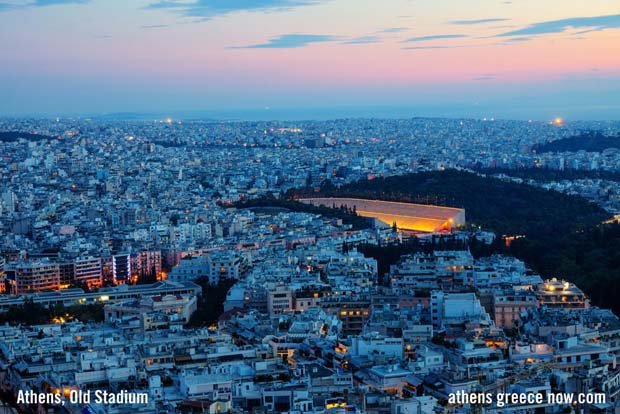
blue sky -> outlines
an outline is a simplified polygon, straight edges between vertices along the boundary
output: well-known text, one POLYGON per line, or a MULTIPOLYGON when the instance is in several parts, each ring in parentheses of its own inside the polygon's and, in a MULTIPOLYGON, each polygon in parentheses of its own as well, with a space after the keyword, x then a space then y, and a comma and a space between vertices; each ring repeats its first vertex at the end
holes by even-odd
POLYGON ((617 119, 620 111, 620 16, 617 1, 535 0, 189 0, 0 0, 0 79, 0 115, 50 115, 131 112, 177 113, 191 111, 272 117, 279 116, 304 117, 308 114, 407 116, 494 116, 499 118, 546 119, 556 116, 578 119, 617 119))

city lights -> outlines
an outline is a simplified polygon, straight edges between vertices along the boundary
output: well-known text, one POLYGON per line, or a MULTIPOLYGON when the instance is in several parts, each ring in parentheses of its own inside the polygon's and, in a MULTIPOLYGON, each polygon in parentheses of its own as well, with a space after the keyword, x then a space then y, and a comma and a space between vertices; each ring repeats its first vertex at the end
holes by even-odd
POLYGON ((468 2, 464 1, 228 0, 1 0, 0 133, 0 411, 10 413, 149 414, 153 413, 456 414, 507 413, 620 413, 620 112, 618 62, 620 15, 615 1, 468 2))

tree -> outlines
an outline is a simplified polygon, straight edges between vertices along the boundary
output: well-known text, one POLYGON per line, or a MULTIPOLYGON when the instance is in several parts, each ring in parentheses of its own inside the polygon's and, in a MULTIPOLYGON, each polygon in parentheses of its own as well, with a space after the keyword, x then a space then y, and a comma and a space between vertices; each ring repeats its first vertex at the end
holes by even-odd
POLYGON ((219 317, 223 312, 223 307, 228 291, 234 284, 236 280, 228 279, 222 279, 218 285, 210 285, 208 278, 202 277, 195 281, 202 287, 202 295, 199 297, 197 309, 192 315, 188 325, 191 327, 201 327, 208 326, 218 321, 219 317))

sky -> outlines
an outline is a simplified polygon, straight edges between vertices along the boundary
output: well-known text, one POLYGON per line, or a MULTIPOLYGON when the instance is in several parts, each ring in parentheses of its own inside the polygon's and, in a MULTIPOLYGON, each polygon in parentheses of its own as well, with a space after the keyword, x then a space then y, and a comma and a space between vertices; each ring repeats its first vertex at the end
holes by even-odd
POLYGON ((620 119, 620 3, 616 0, 47 0, 0 0, 0 116, 50 116, 134 113, 186 116, 272 119, 289 117, 306 119, 349 116, 408 117, 415 116, 486 117, 545 120, 560 116, 569 119, 620 119))

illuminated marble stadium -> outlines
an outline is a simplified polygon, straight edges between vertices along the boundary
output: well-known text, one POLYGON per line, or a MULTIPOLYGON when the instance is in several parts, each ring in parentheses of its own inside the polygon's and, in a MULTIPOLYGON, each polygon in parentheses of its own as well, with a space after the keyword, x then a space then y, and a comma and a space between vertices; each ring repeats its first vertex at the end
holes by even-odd
POLYGON ((465 209, 408 203, 348 198, 305 198, 297 201, 318 206, 322 205, 328 207, 345 205, 356 210, 357 214, 364 217, 374 218, 388 225, 395 223, 399 229, 404 230, 423 232, 444 232, 465 224, 465 209))

